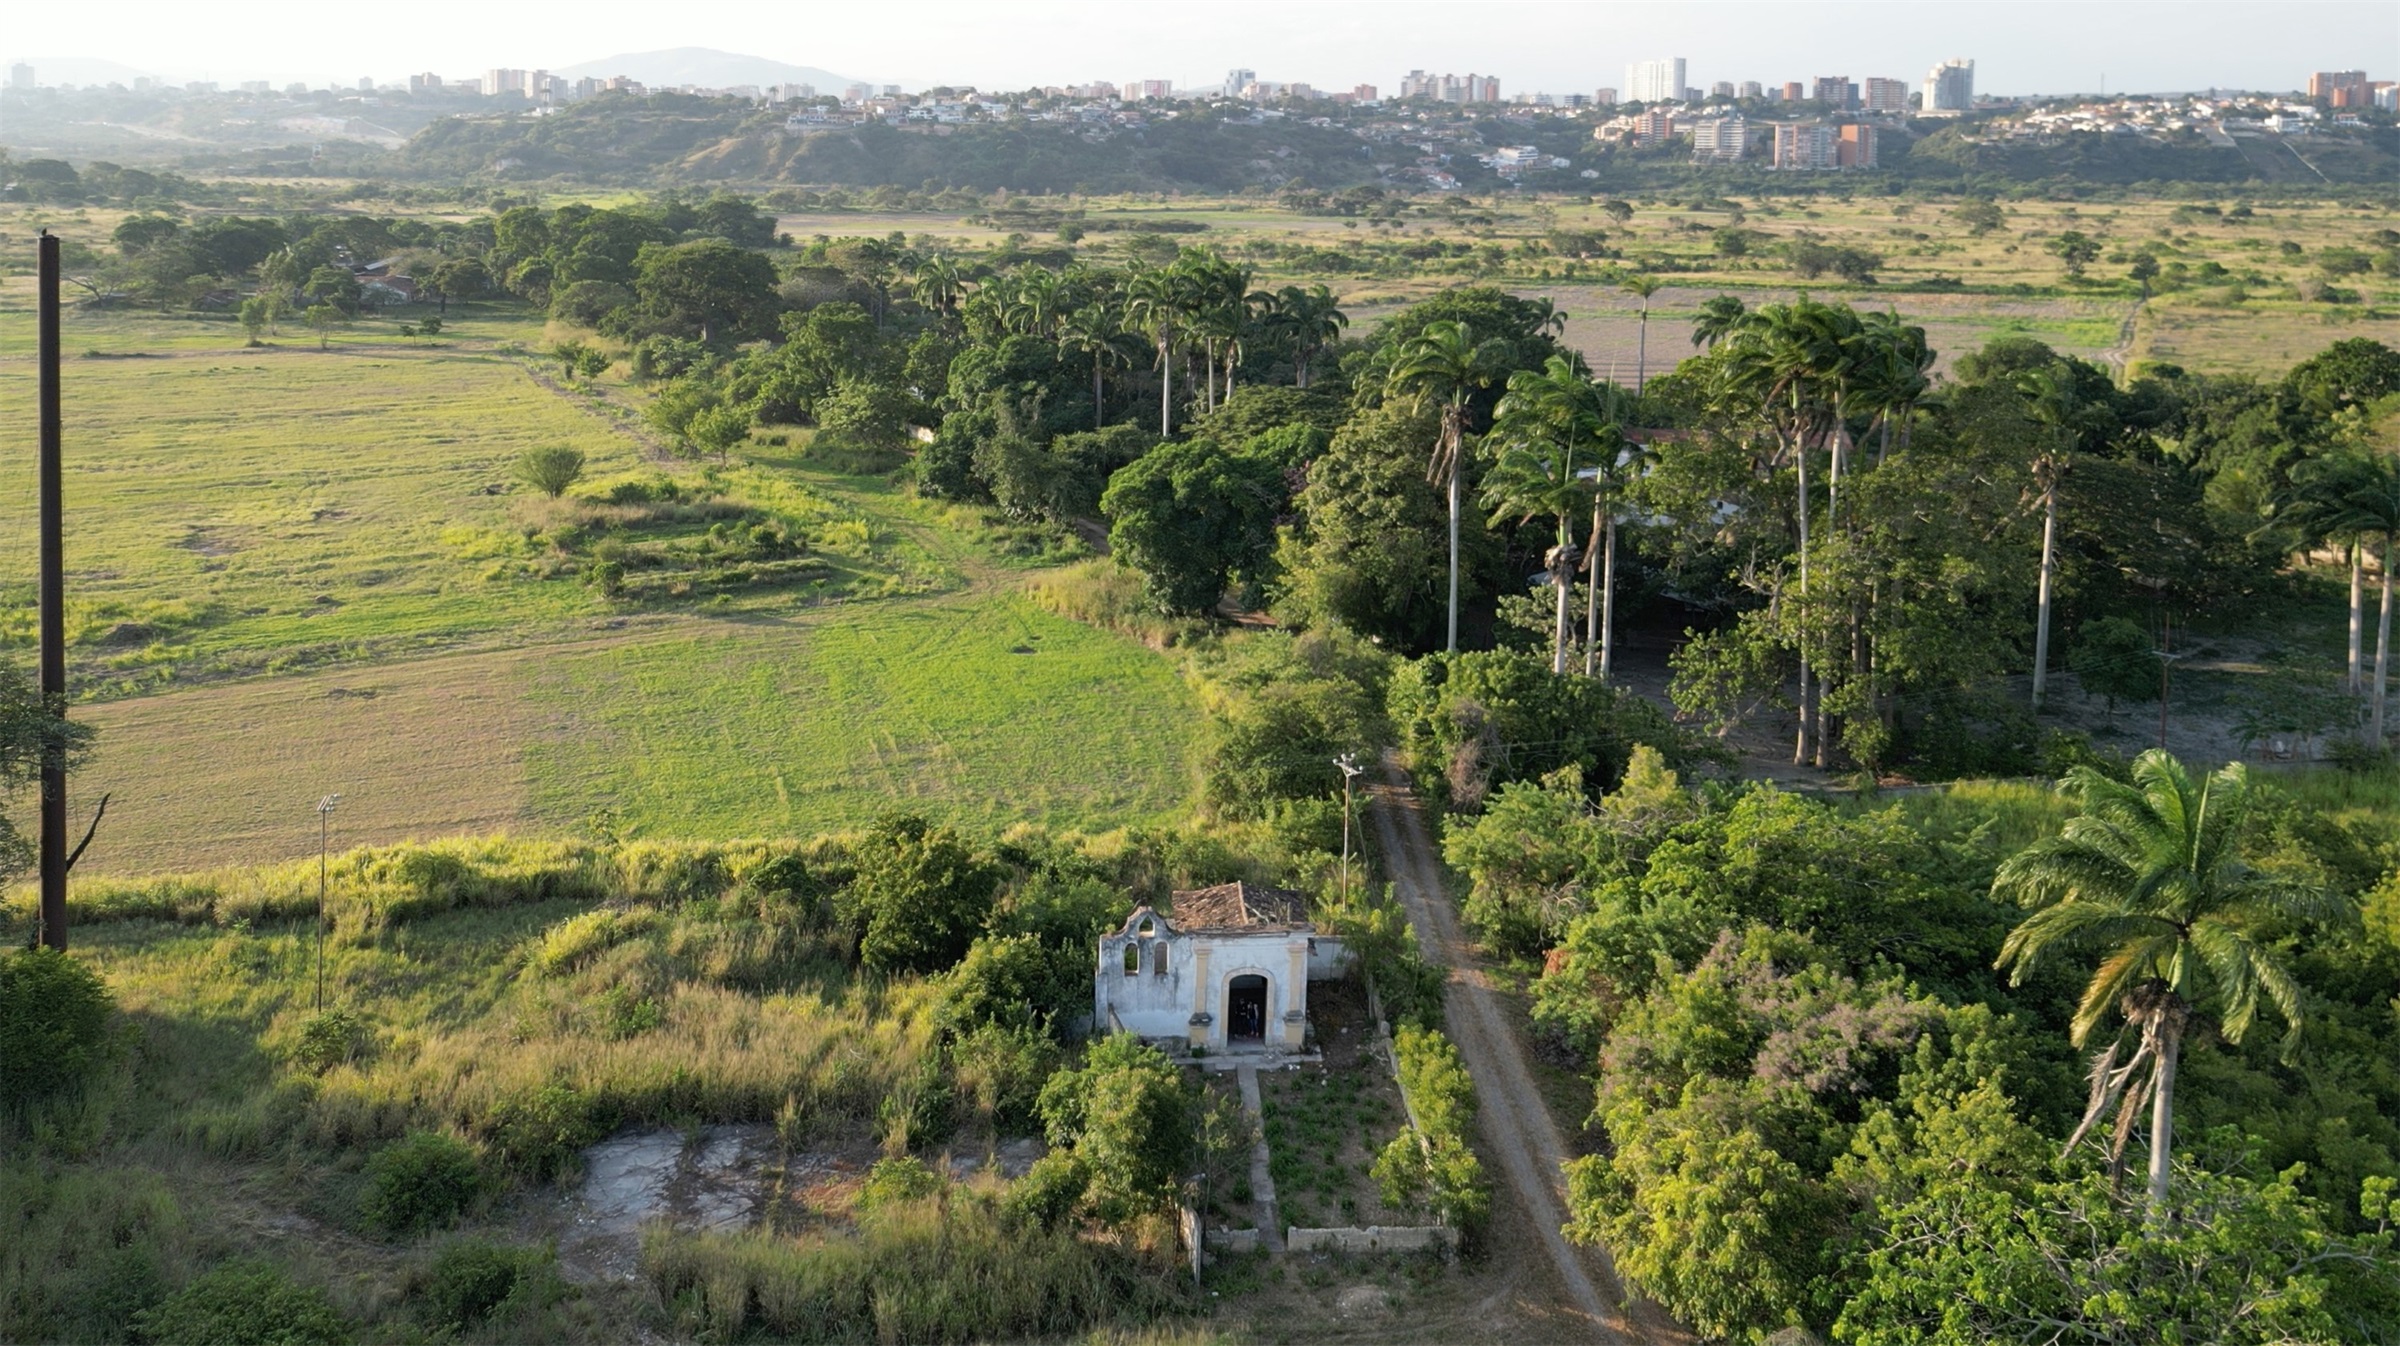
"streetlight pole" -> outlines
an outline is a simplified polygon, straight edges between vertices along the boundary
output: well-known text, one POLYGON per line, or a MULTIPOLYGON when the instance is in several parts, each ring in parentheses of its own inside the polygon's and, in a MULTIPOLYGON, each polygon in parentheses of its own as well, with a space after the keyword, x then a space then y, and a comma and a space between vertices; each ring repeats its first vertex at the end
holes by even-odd
POLYGON ((320 821, 320 886, 316 917, 316 984, 315 1009, 320 1015, 324 1009, 324 950, 327 895, 327 847, 330 817, 342 798, 339 793, 325 795, 316 806, 320 821))
POLYGON ((1341 868, 1341 896, 1346 905, 1348 895, 1348 879, 1351 842, 1352 781, 1364 770, 1356 764, 1354 753, 1344 753, 1333 762, 1343 774, 1344 798, 1344 826, 1341 868))

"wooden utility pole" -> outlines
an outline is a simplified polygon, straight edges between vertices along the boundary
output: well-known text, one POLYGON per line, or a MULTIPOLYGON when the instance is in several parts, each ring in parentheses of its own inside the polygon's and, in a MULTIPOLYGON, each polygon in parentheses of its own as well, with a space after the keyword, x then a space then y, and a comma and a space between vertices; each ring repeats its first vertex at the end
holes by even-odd
MULTIPOLYGON (((61 502, 60 285, 60 240, 45 230, 38 239, 37 291, 38 359, 38 588, 39 622, 38 691, 48 715, 63 716, 66 706, 64 642, 62 512, 61 502)), ((39 813, 39 931, 42 944, 63 952, 67 943, 66 882, 69 859, 67 843, 66 743, 54 734, 44 742, 41 759, 39 813)))

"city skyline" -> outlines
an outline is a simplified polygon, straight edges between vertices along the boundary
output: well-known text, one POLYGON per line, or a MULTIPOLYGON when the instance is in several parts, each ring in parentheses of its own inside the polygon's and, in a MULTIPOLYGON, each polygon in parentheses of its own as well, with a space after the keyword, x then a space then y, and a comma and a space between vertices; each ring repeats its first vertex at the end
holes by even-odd
MULTIPOLYGON (((2007 95, 2177 91, 2202 88, 2298 89, 2313 70, 2357 66, 2359 53, 2400 48, 2400 8, 2342 0, 2286 0, 2272 26, 2216 21, 2257 11, 2248 5, 2127 0, 2072 5, 2035 0, 2014 3, 1761 5, 1732 0, 1609 6, 1517 0, 1478 7, 1498 21, 1429 41, 1451 9, 1411 0, 1374 4, 1228 2, 1209 32, 1191 35, 1158 16, 1069 0, 1040 0, 1002 10, 925 0, 904 28, 848 12, 809 13, 805 34, 777 18, 706 12, 661 25, 655 10, 606 0, 586 5, 568 34, 547 15, 426 0, 417 25, 377 41, 363 63, 357 45, 308 23, 227 26, 192 9, 134 1, 104 44, 86 40, 89 24, 43 10, 12 24, 3 60, 62 69, 98 60, 174 82, 353 84, 362 76, 390 84, 427 69, 460 80, 495 66, 562 69, 661 47, 703 46, 916 89, 955 83, 996 91, 1091 82, 1163 79, 1179 90, 1221 87, 1229 68, 1253 70, 1260 81, 1342 90, 1363 83, 1394 89, 1408 69, 1496 75, 1504 97, 1518 92, 1581 93, 1620 85, 1636 63, 1683 58, 1691 87, 1758 80, 1769 86, 1831 74, 1921 83, 1929 68, 1954 55, 1977 60, 1977 91, 2007 95), (2055 24, 2072 14, 2077 41, 2059 42, 2055 24)), ((255 16, 310 11, 277 2, 245 6, 255 16)), ((43 82, 93 82, 68 75, 39 74, 43 82)))

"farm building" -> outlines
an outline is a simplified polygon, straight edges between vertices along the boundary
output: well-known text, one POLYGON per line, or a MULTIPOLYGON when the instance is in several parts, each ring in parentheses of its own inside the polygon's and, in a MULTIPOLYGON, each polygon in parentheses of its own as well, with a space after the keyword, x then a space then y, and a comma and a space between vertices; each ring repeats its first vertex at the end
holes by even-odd
POLYGON ((1315 932, 1298 893, 1236 882, 1174 894, 1168 914, 1145 905, 1135 908, 1118 931, 1101 937, 1095 979, 1095 1027, 1101 1031, 1134 1033, 1146 1039, 1172 1039, 1213 1051, 1298 1050, 1307 1038, 1308 982, 1338 976, 1345 956, 1338 941, 1315 932))

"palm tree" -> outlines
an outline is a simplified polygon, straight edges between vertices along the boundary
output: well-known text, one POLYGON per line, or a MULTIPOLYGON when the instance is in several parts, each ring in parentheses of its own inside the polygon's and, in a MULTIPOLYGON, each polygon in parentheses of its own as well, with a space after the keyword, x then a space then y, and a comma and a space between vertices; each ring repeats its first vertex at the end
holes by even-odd
POLYGON ((1004 325, 1010 330, 1044 338, 1053 336, 1061 317, 1061 306, 1065 298, 1060 276, 1044 267, 1027 265, 1017 269, 1012 278, 1011 292, 1002 312, 1004 325))
POLYGON ((1930 372, 1935 357, 1923 327, 1903 324, 1896 313, 1864 314, 1853 337, 1858 356, 1852 397, 1862 410, 1873 411, 1880 432, 1876 460, 1879 467, 1889 454, 1895 420, 1904 423, 1930 387, 1930 372))
POLYGON ((911 296, 923 307, 935 313, 946 323, 955 315, 967 292, 968 284, 960 269, 948 256, 938 254, 918 264, 913 273, 911 296))
POLYGON ((2182 1037, 2195 1010, 2206 1004, 2216 1012, 2223 1038, 2238 1044, 2253 1024, 2263 995, 2287 1024, 2286 1051, 2296 1044, 2301 1022, 2301 995, 2282 954, 2263 941, 2271 931, 2302 921, 2355 923, 2356 905, 2324 891, 2251 871, 2240 859, 2240 839, 2250 796, 2246 768, 2233 762, 2197 786, 2177 759, 2155 748, 2135 759, 2131 784, 2117 783, 2091 767, 2078 767, 2057 788, 2082 808, 2057 836, 2021 851, 2000 866, 1991 891, 2034 910, 2006 938, 1997 961, 2019 985, 2050 956, 2090 951, 2103 955, 2071 1020, 2071 1040, 2080 1048, 2112 1011, 2122 1012, 2137 1040, 2132 1055, 2120 1063, 2124 1034, 2094 1058, 2088 1111, 2067 1144, 2070 1152, 2106 1112, 2119 1113, 2110 1166, 2117 1168, 2145 1098, 2151 1107, 2149 1197, 2153 1211, 2164 1210, 2172 1148, 2172 1099, 2182 1037))
POLYGON ((1305 291, 1296 286, 1287 286, 1275 293, 1272 304, 1265 309, 1266 322, 1289 342, 1293 350, 1295 386, 1302 389, 1309 388, 1312 360, 1318 351, 1338 340, 1349 321, 1326 286, 1318 283, 1305 291))
POLYGON ((1691 338, 1693 347, 1714 348, 1738 329, 1747 313, 1744 302, 1736 296, 1721 294, 1702 302, 1691 338))
POLYGON ((1572 540, 1572 524, 1596 489, 1579 464, 1578 448, 1599 452, 1603 422, 1597 411, 1600 394, 1576 357, 1554 354, 1541 371, 1522 370, 1510 376, 1495 419, 1495 433, 1503 435, 1503 447, 1481 490, 1483 502, 1493 510, 1492 523, 1514 515, 1521 523, 1546 514, 1556 520, 1556 543, 1544 560, 1556 592, 1553 674, 1565 674, 1569 634, 1569 597, 1581 553, 1572 540))
POLYGON ((2056 565, 2056 531, 2060 483, 2070 468, 2079 412, 2074 381, 2063 365, 2053 365, 2020 374, 2016 387, 2027 399, 2027 412, 2041 429, 2042 444, 2034 456, 2032 471, 2044 508, 2043 542, 2037 601, 2037 621, 2031 701, 2033 711, 2040 712, 2045 695, 2050 622, 2056 565))
POLYGON ((1149 337, 1157 352, 1162 381, 1160 400, 1160 434, 1162 438, 1172 437, 1171 417, 1174 351, 1186 311, 1183 278, 1171 268, 1152 268, 1137 273, 1128 284, 1126 314, 1129 324, 1149 337))
POLYGON ((1122 345, 1125 335, 1122 325, 1112 314, 1094 304, 1077 310, 1060 320, 1058 342, 1060 350, 1082 355, 1090 360, 1092 367, 1092 387, 1096 430, 1105 427, 1104 368, 1129 364, 1130 360, 1122 345))
MULTIPOLYGON (((1729 357, 1720 368, 1720 398, 1732 404, 1754 406, 1775 434, 1779 452, 1789 452, 1796 466, 1796 511, 1799 596, 1805 609, 1810 571, 1810 446, 1812 439, 1828 437, 1834 418, 1835 384, 1846 365, 1840 344, 1846 311, 1803 297, 1787 304, 1765 306, 1747 316, 1727 342, 1729 357)), ((1822 734, 1812 732, 1811 668, 1804 631, 1798 661, 1799 704, 1794 763, 1823 760, 1822 734)))
POLYGON ((2380 454, 2358 459, 2339 498, 2339 525, 2356 536, 2379 536, 2380 602, 2374 663, 2368 687, 2370 715, 2368 743, 2380 751, 2386 744, 2386 712, 2389 688, 2390 642, 2393 613, 2393 568, 2396 544, 2400 544, 2400 457, 2380 454))
POLYGON ((2364 566, 2369 529, 2359 527, 2345 503, 2345 498, 2362 487, 2374 466, 2362 454, 2334 454, 2303 463, 2294 470, 2294 487, 2277 513, 2276 523, 2296 529, 2307 544, 2330 541, 2347 550, 2350 571, 2346 687, 2352 696, 2362 695, 2366 685, 2362 667, 2364 566))
POLYGON ((1477 343, 1465 322, 1432 323, 1404 346, 1388 380, 1392 394, 1438 409, 1439 423, 1429 468, 1429 481, 1446 484, 1449 519, 1449 558, 1446 650, 1457 651, 1462 463, 1473 395, 1499 378, 1507 349, 1496 340, 1477 343))
POLYGON ((1621 282, 1620 289, 1639 297, 1641 302, 1637 343, 1637 370, 1636 393, 1643 391, 1646 375, 1646 333, 1650 299, 1664 284, 1657 277, 1646 274, 1637 274, 1621 282))

